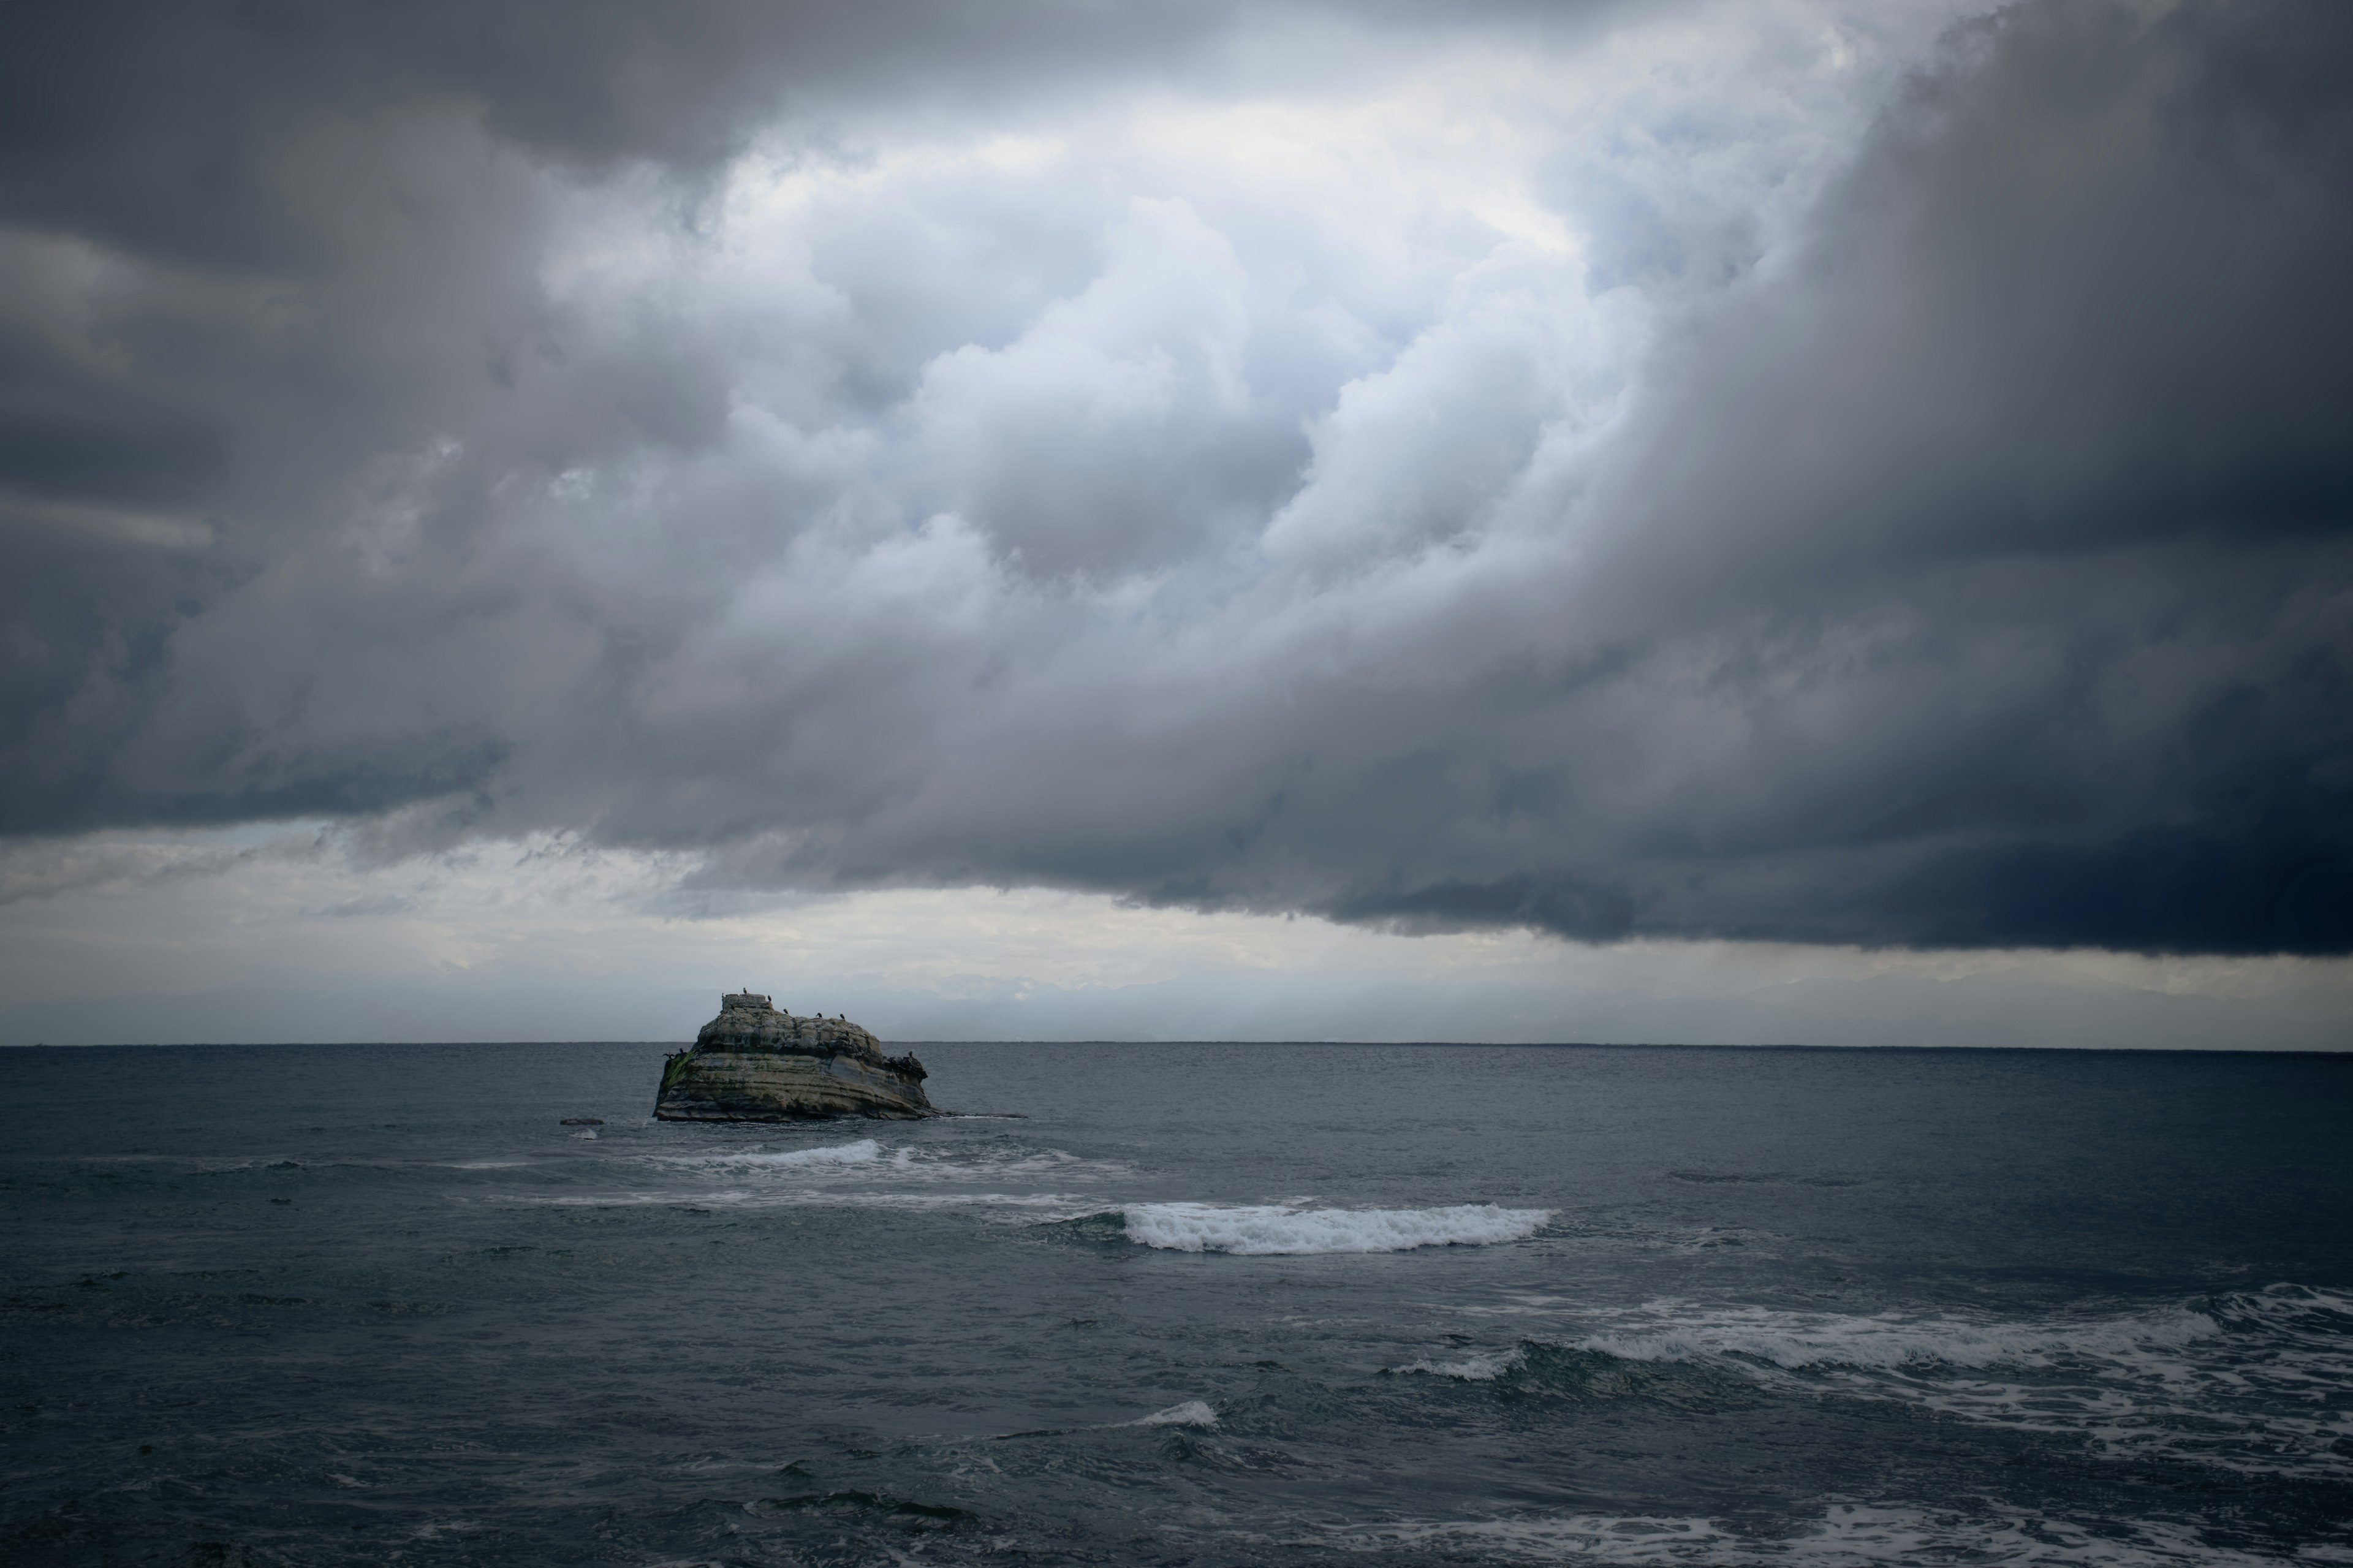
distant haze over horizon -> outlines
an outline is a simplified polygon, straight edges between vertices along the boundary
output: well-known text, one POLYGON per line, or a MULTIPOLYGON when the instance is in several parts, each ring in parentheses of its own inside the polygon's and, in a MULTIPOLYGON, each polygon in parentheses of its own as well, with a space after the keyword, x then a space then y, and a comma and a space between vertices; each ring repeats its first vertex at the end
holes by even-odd
POLYGON ((0 26, 0 1040, 686 1037, 737 984, 901 1037, 1462 1039, 2332 1048, 2353 1035, 2353 9, 2325 0, 1506 0, 1114 4, 678 0, 312 5, 39 1, 0 26))

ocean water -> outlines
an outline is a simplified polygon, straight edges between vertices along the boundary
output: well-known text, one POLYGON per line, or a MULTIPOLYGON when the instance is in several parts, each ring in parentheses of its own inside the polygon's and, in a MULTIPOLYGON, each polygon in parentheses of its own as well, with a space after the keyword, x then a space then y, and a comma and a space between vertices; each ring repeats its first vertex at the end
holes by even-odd
POLYGON ((1855 1564, 2353 1563, 2353 1058, 2112 1054, 1243 1046, 933 1046, 922 1049, 940 1104, 1011 1117, 796 1127, 658 1124, 649 1117, 661 1046, 26 1049, 0 1052, 9 1131, 0 1149, 0 1560, 11 1564, 1855 1564))

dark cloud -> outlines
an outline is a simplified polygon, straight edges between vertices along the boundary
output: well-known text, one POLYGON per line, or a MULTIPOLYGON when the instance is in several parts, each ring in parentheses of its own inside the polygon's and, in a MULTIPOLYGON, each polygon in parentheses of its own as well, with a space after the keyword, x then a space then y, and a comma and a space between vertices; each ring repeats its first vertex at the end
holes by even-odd
POLYGON ((1017 5, 989 11, 923 0, 773 5, 753 0, 683 0, 655 11, 618 0, 589 0, 556 10, 523 0, 385 5, 356 0, 196 0, 182 5, 132 0, 33 4, 13 11, 0 79, 0 197, 18 221, 90 236, 143 253, 235 266, 288 267, 325 261, 281 186, 290 143, 331 118, 363 121, 388 110, 452 107, 479 117, 492 135, 545 155, 592 165, 635 158, 702 165, 731 151, 751 119, 799 93, 854 87, 880 72, 959 69, 985 77, 1043 48, 1083 58, 1102 48, 1179 47, 1216 33, 1216 7, 1195 19, 1166 10, 1017 5))
POLYGON ((1535 158, 1536 186, 1585 232, 1583 260, 1449 207, 1287 198, 1181 118, 1156 163, 1103 135, 1124 92, 1198 104, 1267 93, 1286 57, 1326 86, 1480 38, 1567 71, 1608 11, 1166 7, 892 5, 61 7, 15 12, 0 127, 0 525, 8 529, 0 830, 404 812, 404 842, 576 826, 605 842, 707 851, 706 884, 1055 883, 1175 903, 1308 911, 1413 929, 1519 924, 1564 933, 2228 952, 2353 951, 2353 22, 2320 0, 2037 0, 1959 26, 1901 82, 1797 221, 1773 216, 1804 155, 1748 172, 1735 154, 1839 131, 1808 96, 1819 27, 1754 56, 1799 87, 1745 100, 1701 87, 1651 110, 1641 156, 1567 145, 1535 158), (770 173, 729 184, 730 159, 756 143, 770 173), (1002 154, 924 158, 1002 133, 1002 154))
MULTIPOLYGON (((229 265, 285 267, 326 260, 283 195, 288 146, 328 118, 364 121, 387 110, 451 108, 478 116, 491 135, 549 157, 593 166, 641 158, 690 168, 731 153, 754 121, 786 110, 818 116, 879 93, 950 104, 1002 100, 1101 74, 1126 88, 1217 64, 1241 6, 1218 0, 1176 6, 1018 0, 980 7, 948 0, 676 0, 655 10, 626 0, 426 0, 400 5, 359 0, 26 0, 11 7, 0 52, 0 203, 17 222, 88 235, 144 253, 229 265)), ((1481 0, 1443 8, 1445 26, 1500 28, 1538 38, 1577 27, 1623 0, 1481 0)), ((1398 27, 1431 26, 1432 7, 1399 0, 1390 5, 1275 6, 1303 17, 1354 14, 1398 27)))
MULTIPOLYGON (((2097 942, 2152 949, 2345 949, 2353 920, 2332 889, 2349 885, 2353 519, 2353 299, 2327 281, 2353 267, 2353 25, 2337 10, 2271 4, 2132 7, 2055 4, 2008 10, 1950 41, 1951 62, 1912 84, 1831 198, 1792 275, 1736 294, 1672 355, 1647 457, 1622 477, 1621 533, 1601 577, 1650 585, 1640 603, 1710 621, 1731 611, 1806 629, 1873 613, 1905 621, 1874 657, 1921 666, 1906 687, 1920 713, 1875 721, 1930 731, 1894 748, 1847 734, 1803 788, 1778 794, 1771 839, 1841 835, 1899 853, 1849 920, 1813 917, 1826 933, 1939 943, 2097 942), (1986 666, 1963 690, 1939 678, 1970 658, 1986 666)), ((1729 930, 1780 926, 1766 910, 1729 930)))

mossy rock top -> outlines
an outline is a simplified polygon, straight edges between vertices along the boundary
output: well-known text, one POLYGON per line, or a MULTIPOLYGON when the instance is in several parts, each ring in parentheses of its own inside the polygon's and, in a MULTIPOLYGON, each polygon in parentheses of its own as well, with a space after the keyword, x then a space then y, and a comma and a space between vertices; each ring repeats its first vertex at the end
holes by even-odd
POLYGON ((879 1062, 888 1059, 879 1039, 868 1030, 845 1019, 814 1016, 797 1016, 776 1007, 768 995, 739 992, 723 995, 721 1013, 699 1031, 695 1049, 745 1053, 776 1052, 829 1056, 856 1055, 879 1062))

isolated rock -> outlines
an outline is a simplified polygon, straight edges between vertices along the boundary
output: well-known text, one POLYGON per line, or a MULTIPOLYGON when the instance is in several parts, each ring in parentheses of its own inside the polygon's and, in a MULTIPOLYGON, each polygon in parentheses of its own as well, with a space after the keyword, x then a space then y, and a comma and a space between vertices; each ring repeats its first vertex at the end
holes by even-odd
POLYGON ((741 993, 723 995, 720 1016, 702 1028, 695 1046, 667 1059, 654 1113, 664 1120, 775 1121, 842 1117, 914 1119, 943 1114, 931 1106, 921 1086, 927 1073, 913 1056, 888 1057, 871 1032, 846 1020, 796 1016, 777 1009, 766 994, 741 993))

